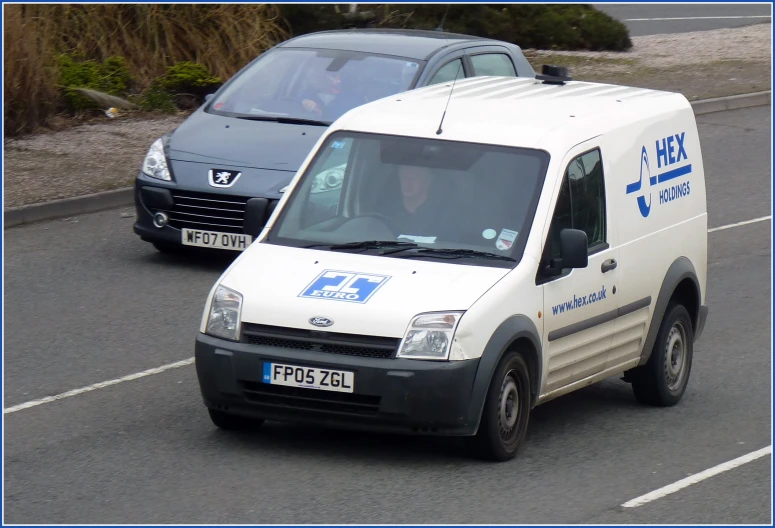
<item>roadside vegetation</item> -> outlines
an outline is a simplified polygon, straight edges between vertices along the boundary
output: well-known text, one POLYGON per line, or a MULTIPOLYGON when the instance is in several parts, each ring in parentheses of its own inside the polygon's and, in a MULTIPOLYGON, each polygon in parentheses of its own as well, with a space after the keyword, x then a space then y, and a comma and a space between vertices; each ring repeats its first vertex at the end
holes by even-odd
POLYGON ((4 128, 6 136, 16 136, 44 128, 57 121, 90 118, 112 107, 122 110, 167 113, 194 108, 210 93, 266 49, 292 36, 320 30, 359 27, 435 29, 442 23, 445 30, 505 40, 526 48, 554 50, 624 51, 632 46, 625 26, 603 13, 585 5, 523 5, 365 4, 352 14, 349 4, 170 4, 13 4, 4 6, 5 59, 4 64, 5 115, 4 128))

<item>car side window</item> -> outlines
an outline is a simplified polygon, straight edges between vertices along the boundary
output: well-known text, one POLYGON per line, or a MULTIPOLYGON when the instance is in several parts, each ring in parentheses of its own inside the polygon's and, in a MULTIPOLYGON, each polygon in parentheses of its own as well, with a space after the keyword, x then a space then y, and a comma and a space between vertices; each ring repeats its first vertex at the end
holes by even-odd
POLYGON ((473 68, 475 76, 499 76, 516 77, 517 73, 511 60, 507 54, 497 53, 472 55, 470 58, 473 68))
POLYGON ((436 72, 428 83, 428 85, 432 85, 452 81, 458 78, 463 78, 465 75, 462 62, 462 59, 456 59, 451 61, 443 66, 436 72))
POLYGON ((589 252, 594 251, 606 243, 606 216, 605 193, 601 156, 599 149, 595 149, 577 157, 570 162, 566 170, 554 213, 547 241, 546 256, 552 259, 560 258, 560 230, 568 228, 583 230, 587 235, 589 252))

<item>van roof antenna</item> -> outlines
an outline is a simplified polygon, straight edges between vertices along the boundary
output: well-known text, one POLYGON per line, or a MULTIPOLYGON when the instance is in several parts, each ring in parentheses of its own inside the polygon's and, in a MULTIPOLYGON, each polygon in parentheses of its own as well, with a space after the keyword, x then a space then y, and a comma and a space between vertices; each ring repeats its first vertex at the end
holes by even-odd
POLYGON ((437 135, 440 135, 442 132, 442 126, 451 97, 454 90, 455 84, 459 74, 461 65, 462 65, 462 61, 458 64, 458 68, 454 79, 450 91, 441 120, 439 124, 438 130, 436 132, 437 135))

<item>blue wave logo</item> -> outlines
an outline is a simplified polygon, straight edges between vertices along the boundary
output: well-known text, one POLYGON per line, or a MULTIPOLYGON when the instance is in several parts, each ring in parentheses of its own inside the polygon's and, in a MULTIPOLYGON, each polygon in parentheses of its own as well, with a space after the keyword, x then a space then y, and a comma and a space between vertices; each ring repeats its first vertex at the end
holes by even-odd
MULTIPOLYGON (((647 151, 644 145, 641 152, 640 173, 639 180, 626 186, 626 194, 631 194, 640 191, 643 186, 644 175, 649 184, 649 188, 657 183, 657 177, 651 175, 649 160, 647 151)), ((649 190, 647 199, 645 193, 637 197, 637 203, 641 214, 644 218, 649 216, 651 209, 651 194, 649 190)))

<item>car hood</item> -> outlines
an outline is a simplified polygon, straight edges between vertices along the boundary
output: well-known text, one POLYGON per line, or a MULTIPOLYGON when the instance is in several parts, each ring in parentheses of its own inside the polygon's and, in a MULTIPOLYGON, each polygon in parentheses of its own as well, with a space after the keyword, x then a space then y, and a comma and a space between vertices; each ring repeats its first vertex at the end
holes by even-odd
POLYGON ((193 114, 175 130, 170 140, 168 156, 173 161, 226 164, 236 167, 277 170, 296 172, 318 140, 326 131, 328 127, 247 120, 210 114, 200 110, 193 114))
POLYGON ((419 313, 438 311, 465 311, 490 288, 508 273, 510 269, 454 264, 449 261, 428 261, 285 247, 256 242, 243 253, 222 279, 221 284, 243 294, 242 322, 305 329, 314 329, 309 320, 314 317, 324 317, 333 321, 330 331, 342 333, 361 334, 398 338, 402 337, 411 319, 419 313), (347 285, 348 274, 363 274, 371 277, 347 285), (336 300, 319 296, 328 284, 329 295, 343 297, 349 295, 350 299, 336 300), (367 294, 367 299, 352 297, 367 294))

